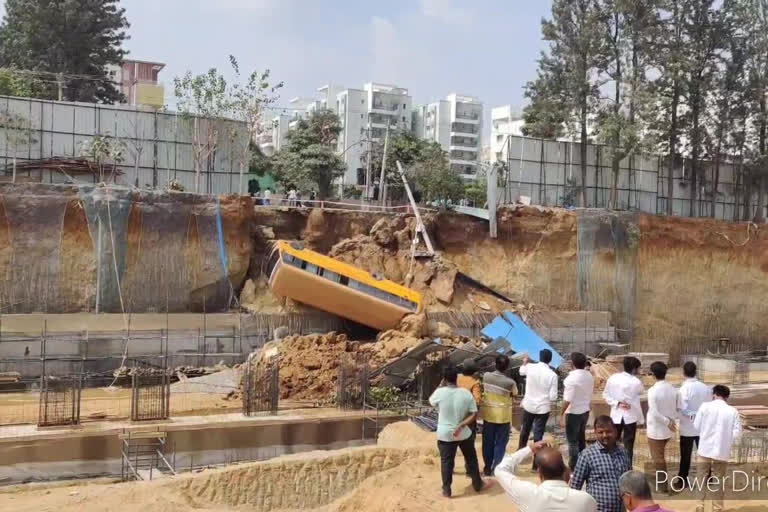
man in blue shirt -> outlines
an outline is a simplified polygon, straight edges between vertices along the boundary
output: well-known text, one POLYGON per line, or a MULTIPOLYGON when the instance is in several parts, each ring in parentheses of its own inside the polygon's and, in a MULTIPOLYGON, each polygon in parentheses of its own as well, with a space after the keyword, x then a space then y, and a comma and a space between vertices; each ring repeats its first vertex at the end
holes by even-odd
POLYGON ((468 427, 476 421, 478 409, 474 398, 468 390, 457 387, 458 370, 454 367, 446 367, 443 372, 443 380, 440 387, 433 393, 429 400, 430 404, 438 409, 438 422, 437 427, 438 447, 441 459, 442 491, 444 497, 450 497, 452 480, 457 449, 460 449, 465 459, 468 474, 471 478, 475 491, 480 492, 483 488, 484 484, 480 474, 477 456, 471 431, 468 427))
POLYGON ((625 448, 617 443, 618 435, 617 430, 610 416, 604 416, 597 417, 594 424, 595 434, 598 441, 586 449, 580 454, 571 478, 570 484, 573 489, 581 490, 585 482, 587 492, 598 502, 598 512, 624 512, 622 497, 619 491, 619 478, 630 469, 629 459, 625 448))

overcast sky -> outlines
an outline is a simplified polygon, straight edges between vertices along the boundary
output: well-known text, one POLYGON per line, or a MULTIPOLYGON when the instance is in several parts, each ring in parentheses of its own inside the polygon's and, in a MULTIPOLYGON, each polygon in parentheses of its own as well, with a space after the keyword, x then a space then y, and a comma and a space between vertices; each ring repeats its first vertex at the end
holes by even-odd
MULTIPOLYGON (((285 82, 280 102, 286 105, 294 96, 313 96, 316 88, 329 82, 359 89, 367 81, 393 83, 409 89, 415 104, 438 99, 454 91, 480 97, 488 107, 511 103, 517 107, 523 104, 522 87, 535 73, 537 56, 543 46, 540 36, 540 18, 549 14, 549 0, 274 0, 122 0, 129 23, 131 40, 126 43, 131 58, 164 62, 167 66, 160 76, 167 86, 167 99, 173 95, 170 86, 174 77, 188 70, 198 73, 212 67, 227 68, 229 54, 235 54, 244 70, 269 68, 274 78, 285 82)), ((4 12, 4 0, 0 0, 0 13, 4 12)))

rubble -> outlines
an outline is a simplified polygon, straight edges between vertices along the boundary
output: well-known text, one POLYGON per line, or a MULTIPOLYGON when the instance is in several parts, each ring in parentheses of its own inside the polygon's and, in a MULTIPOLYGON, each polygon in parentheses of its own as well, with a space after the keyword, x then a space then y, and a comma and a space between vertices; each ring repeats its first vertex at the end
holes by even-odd
MULTIPOLYGON (((438 333, 445 345, 459 346, 467 342, 469 338, 454 336, 450 326, 442 322, 427 322, 425 314, 407 315, 397 328, 381 332, 374 341, 352 341, 347 335, 334 332, 325 334, 291 335, 268 343, 261 349, 251 354, 245 364, 263 365, 267 359, 275 355, 280 358, 279 385, 281 399, 304 400, 328 400, 335 396, 339 362, 347 358, 362 362, 366 361, 371 368, 379 368, 401 357, 409 350, 421 343, 425 336, 435 337, 438 333)), ((238 397, 234 393, 230 398, 238 397)))
POLYGON ((437 304, 449 305, 453 302, 456 278, 458 270, 454 264, 436 255, 430 259, 411 258, 411 244, 415 227, 415 219, 398 216, 379 219, 373 226, 368 235, 359 235, 341 241, 331 248, 329 256, 364 269, 369 272, 381 275, 392 281, 408 286, 422 293, 425 307, 437 304))

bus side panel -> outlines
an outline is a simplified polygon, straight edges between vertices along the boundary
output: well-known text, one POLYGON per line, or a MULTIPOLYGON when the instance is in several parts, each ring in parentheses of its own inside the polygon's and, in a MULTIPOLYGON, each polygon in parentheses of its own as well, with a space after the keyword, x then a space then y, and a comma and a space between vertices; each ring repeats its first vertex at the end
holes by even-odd
POLYGON ((386 302, 343 285, 338 284, 318 276, 287 265, 281 265, 274 274, 270 284, 272 291, 278 295, 286 297, 308 305, 380 330, 390 329, 396 327, 402 318, 409 313, 406 309, 386 302))

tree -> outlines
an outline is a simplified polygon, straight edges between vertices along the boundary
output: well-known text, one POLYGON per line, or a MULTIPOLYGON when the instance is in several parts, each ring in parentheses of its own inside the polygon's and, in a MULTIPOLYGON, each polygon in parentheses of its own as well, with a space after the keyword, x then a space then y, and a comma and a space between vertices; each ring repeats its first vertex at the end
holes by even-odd
POLYGON ((197 75, 187 72, 183 77, 174 79, 175 93, 177 100, 177 108, 191 130, 193 142, 193 152, 195 172, 195 192, 200 193, 200 178, 203 167, 207 170, 212 170, 216 160, 216 151, 221 141, 222 134, 226 132, 226 117, 232 110, 226 80, 215 68, 211 68, 207 73, 197 75))
POLYGON ((25 116, 11 112, 6 106, 0 113, 0 129, 4 132, 7 148, 7 152, 11 154, 12 158, 12 181, 16 182, 16 174, 17 154, 21 147, 27 147, 36 142, 33 133, 30 120, 25 116))
POLYGON ((556 139, 564 135, 566 119, 565 113, 566 101, 560 93, 565 89, 561 82, 564 78, 564 72, 557 67, 557 63, 552 61, 547 55, 542 55, 539 61, 538 75, 536 80, 528 83, 525 88, 525 96, 530 102, 523 112, 524 125, 522 131, 525 136, 544 139, 556 139))
POLYGON ((688 0, 688 8, 684 12, 683 23, 684 37, 688 42, 685 47, 686 71, 684 78, 688 101, 688 138, 690 142, 691 156, 690 207, 689 216, 697 216, 696 207, 700 195, 699 179, 703 180, 701 169, 702 151, 705 126, 703 120, 708 107, 707 94, 713 87, 716 65, 716 56, 722 44, 722 25, 719 11, 715 6, 715 0, 688 0))
MULTIPOLYGON (((748 91, 749 79, 746 66, 747 44, 745 40, 748 23, 743 16, 743 10, 735 3, 726 3, 723 7, 721 22, 722 36, 725 43, 717 55, 712 88, 708 95, 710 106, 705 114, 705 124, 707 128, 705 135, 706 152, 713 160, 713 166, 711 192, 710 217, 715 218, 720 176, 721 161, 730 155, 739 157, 742 161, 746 142, 748 107, 749 102, 748 91)), ((738 197, 734 202, 738 206, 738 197)))
POLYGON ((618 181, 621 161, 637 153, 641 146, 643 126, 640 113, 645 109, 647 98, 647 83, 646 76, 650 42, 653 38, 656 24, 655 0, 599 0, 597 3, 605 42, 603 47, 604 57, 601 74, 606 76, 603 87, 610 85, 613 90, 612 97, 603 102, 597 118, 596 134, 599 140, 608 144, 611 150, 612 183, 608 208, 616 208, 618 201, 618 181))
POLYGON ((416 159, 412 161, 407 165, 400 161, 406 168, 409 185, 419 192, 425 201, 435 201, 443 206, 448 200, 455 201, 464 196, 464 184, 460 177, 451 169, 446 153, 437 142, 427 142, 422 147, 416 159))
MULTIPOLYGON (((389 186, 396 188, 401 181, 397 166, 398 161, 405 167, 410 186, 424 198, 428 200, 453 200, 463 197, 464 185, 460 178, 450 167, 446 153, 437 142, 423 139, 406 130, 392 130, 390 134, 387 151, 387 167, 385 171, 385 178, 389 186)), ((378 140, 371 144, 370 152, 372 176, 381 176, 384 140, 378 140)), ((367 166, 368 152, 361 154, 361 165, 367 166)))
POLYGON ((340 120, 334 112, 329 110, 316 110, 306 119, 301 119, 293 130, 288 133, 286 146, 273 156, 276 179, 282 183, 310 187, 317 186, 319 199, 324 199, 329 196, 333 182, 344 175, 346 166, 343 160, 334 152, 341 129, 340 120))
MULTIPOLYGON (((390 131, 387 152, 387 167, 385 171, 385 176, 387 183, 399 183, 400 179, 396 164, 399 160, 404 167, 408 168, 415 162, 427 158, 434 149, 434 145, 441 151, 439 144, 420 138, 409 130, 394 129, 390 131)), ((370 144, 371 173, 374 178, 381 175, 381 168, 383 161, 384 139, 380 139, 370 144)), ((367 167, 369 152, 367 151, 361 154, 361 166, 367 167)))
POLYGON ((678 153, 678 142, 682 127, 680 114, 688 62, 686 55, 687 38, 684 28, 684 20, 687 15, 689 0, 660 0, 659 34, 652 47, 652 68, 659 76, 652 84, 651 92, 654 104, 652 111, 653 118, 651 126, 656 138, 656 145, 659 150, 667 153, 667 191, 666 214, 673 215, 674 171, 678 153))
POLYGON ((748 95, 751 114, 748 122, 751 126, 748 136, 747 160, 749 165, 742 166, 745 172, 743 177, 745 186, 743 220, 752 219, 757 222, 763 221, 763 209, 766 191, 766 164, 768 160, 768 106, 765 99, 768 94, 768 0, 744 0, 736 4, 741 8, 741 25, 744 29, 744 36, 741 40, 745 46, 745 64, 748 77, 748 95), (750 211, 750 199, 752 195, 752 180, 757 180, 758 192, 758 206, 753 215, 750 211))
POLYGON ((0 95, 20 97, 38 97, 42 88, 39 80, 32 78, 30 74, 21 72, 17 70, 9 69, 7 70, 0 70, 0 95))
POLYGON ((3 65, 36 72, 45 82, 40 96, 47 99, 59 99, 57 77, 63 92, 63 99, 72 101, 114 103, 121 100, 122 95, 108 75, 108 65, 120 66, 125 54, 122 44, 128 37, 125 31, 130 26, 117 0, 72 0, 62 1, 40 0, 7 0, 5 4, 6 14, 0 26, 0 61, 3 65))
POLYGON ((259 145, 251 141, 250 146, 249 174, 253 174, 257 176, 262 177, 273 172, 273 159, 264 154, 259 145))
MULTIPOLYGON (((243 195, 245 169, 251 163, 251 152, 252 142, 261 130, 264 110, 278 99, 276 91, 283 86, 282 82, 272 85, 269 80, 271 73, 268 69, 261 73, 255 71, 250 74, 244 83, 234 83, 230 92, 232 99, 232 108, 235 118, 245 124, 247 137, 234 137, 233 140, 239 150, 239 165, 240 169, 239 190, 240 195, 243 195)), ((230 55, 230 62, 237 78, 240 79, 240 71, 238 63, 234 56, 230 55)))
MULTIPOLYGON (((526 110, 528 116, 538 119, 552 131, 554 115, 558 108, 562 112, 568 131, 579 132, 581 181, 585 185, 587 177, 587 144, 589 140, 588 124, 597 112, 599 97, 598 71, 603 66, 603 40, 600 36, 600 13, 593 0, 554 0, 552 6, 552 19, 542 21, 542 36, 549 44, 548 50, 539 58, 539 79, 527 88, 532 102, 526 110)), ((586 187, 581 188, 581 206, 587 206, 586 187)))
POLYGON ((115 166, 123 161, 123 154, 124 146, 119 140, 107 135, 98 135, 82 142, 80 146, 80 155, 86 157, 95 163, 100 182, 105 182, 105 165, 111 165, 113 172, 108 181, 114 182, 114 174, 115 166))

